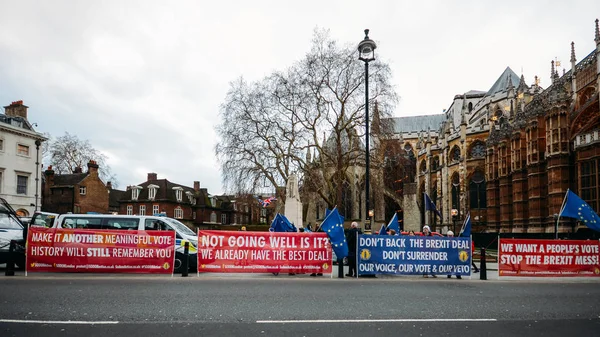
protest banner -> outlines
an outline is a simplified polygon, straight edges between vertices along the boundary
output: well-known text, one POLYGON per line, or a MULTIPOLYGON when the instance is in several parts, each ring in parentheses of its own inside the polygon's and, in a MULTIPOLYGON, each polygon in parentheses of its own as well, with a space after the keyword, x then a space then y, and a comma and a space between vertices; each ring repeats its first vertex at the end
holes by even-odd
POLYGON ((499 276, 569 277, 580 276, 600 276, 599 241, 558 240, 516 239, 499 239, 499 254, 498 258, 499 276))
POLYGON ((426 275, 457 275, 466 276, 470 275, 471 257, 470 238, 451 237, 398 236, 380 235, 360 235, 358 241, 358 275, 376 274, 426 275))
POLYGON ((30 227, 27 240, 26 272, 82 272, 105 273, 141 273, 172 274, 174 269, 175 247, 175 231, 146 231, 67 229, 34 227, 30 227))
POLYGON ((201 230, 198 234, 198 272, 233 273, 331 273, 332 256, 330 243, 325 233, 258 232, 201 230))

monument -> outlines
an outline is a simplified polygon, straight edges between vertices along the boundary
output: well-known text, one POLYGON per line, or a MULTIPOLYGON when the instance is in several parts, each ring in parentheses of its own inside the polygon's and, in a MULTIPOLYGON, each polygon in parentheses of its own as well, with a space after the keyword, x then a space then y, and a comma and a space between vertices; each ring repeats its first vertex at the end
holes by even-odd
POLYGON ((298 189, 298 179, 296 175, 292 174, 288 178, 286 189, 286 194, 284 211, 284 215, 298 228, 302 228, 303 226, 302 213, 303 209, 298 189))

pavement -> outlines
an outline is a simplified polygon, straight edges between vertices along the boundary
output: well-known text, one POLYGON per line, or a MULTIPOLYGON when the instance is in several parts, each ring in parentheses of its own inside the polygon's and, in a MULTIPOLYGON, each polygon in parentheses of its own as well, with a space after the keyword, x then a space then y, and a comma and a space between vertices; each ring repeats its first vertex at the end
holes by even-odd
MULTIPOLYGON (((600 283, 600 277, 499 277, 498 268, 498 263, 486 262, 487 270, 486 279, 482 279, 482 273, 472 273, 471 276, 463 276, 462 281, 467 282, 485 282, 489 281, 502 282, 510 282, 514 281, 543 283, 541 282, 570 283, 576 282, 593 283, 600 283)), ((299 279, 338 279, 338 265, 333 265, 332 274, 326 274, 322 276, 312 277, 308 274, 300 274, 290 275, 283 273, 276 275, 268 273, 190 273, 187 278, 212 279, 272 279, 276 278, 299 279)), ((94 273, 29 273, 27 278, 73 278, 75 274, 79 278, 149 278, 181 278, 182 274, 166 275, 144 274, 116 274, 94 273)), ((422 275, 396 275, 378 274, 375 279, 396 280, 397 281, 423 279, 422 275)), ((449 279, 444 275, 437 275, 437 278, 429 277, 429 279, 442 281, 449 279)), ((25 271, 21 270, 15 270, 15 277, 25 277, 25 271)), ((0 264, 0 278, 4 277, 5 269, 5 265, 0 264)), ((353 278, 345 276, 348 272, 348 266, 344 266, 344 280, 353 278)), ((370 277, 360 277, 360 279, 367 279, 370 277)), ((450 279, 456 280, 454 276, 450 279)), ((480 267, 479 263, 475 264, 480 267)))

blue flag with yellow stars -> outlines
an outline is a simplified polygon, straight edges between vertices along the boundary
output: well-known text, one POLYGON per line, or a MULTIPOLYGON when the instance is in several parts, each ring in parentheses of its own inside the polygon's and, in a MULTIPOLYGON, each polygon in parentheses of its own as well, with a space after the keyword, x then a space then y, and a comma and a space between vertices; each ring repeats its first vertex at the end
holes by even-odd
POLYGON ((559 216, 574 218, 584 223, 588 227, 596 231, 600 231, 600 218, 598 215, 587 203, 574 193, 572 191, 568 190, 565 204, 559 215, 559 216))
POLYGON ((332 247, 338 259, 343 258, 348 256, 348 248, 345 236, 343 224, 343 217, 340 216, 337 208, 334 208, 327 216, 324 220, 321 225, 321 229, 327 234, 331 242, 332 247))

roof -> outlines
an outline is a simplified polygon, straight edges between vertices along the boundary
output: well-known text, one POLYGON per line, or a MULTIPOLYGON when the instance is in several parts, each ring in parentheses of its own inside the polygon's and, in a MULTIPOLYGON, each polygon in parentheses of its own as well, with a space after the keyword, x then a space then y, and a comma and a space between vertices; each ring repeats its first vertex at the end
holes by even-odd
POLYGON ((492 95, 498 92, 503 92, 507 91, 509 86, 510 82, 512 82, 512 86, 515 88, 519 86, 520 81, 520 77, 508 66, 505 70, 496 81, 492 87, 488 90, 487 95, 492 95))
MULTIPOLYGON (((149 192, 148 187, 150 185, 155 185, 159 187, 156 191, 156 195, 154 200, 164 200, 177 201, 175 189, 173 190, 174 187, 178 187, 182 188, 184 194, 183 197, 183 201, 188 200, 185 196, 186 192, 190 192, 194 194, 196 192, 193 188, 177 184, 171 182, 166 179, 160 179, 156 180, 150 180, 137 185, 143 188, 139 192, 138 200, 148 200, 148 196, 149 192)), ((132 193, 130 189, 123 194, 120 200, 131 200, 132 193)))
POLYGON ((72 174, 54 175, 53 186, 51 187, 60 186, 73 186, 81 182, 88 174, 89 173, 79 173, 75 174, 72 174))
POLYGON ((34 131, 32 127, 26 119, 22 117, 16 116, 8 116, 5 114, 0 114, 0 122, 14 126, 20 128, 27 130, 34 131))
POLYGON ((400 134, 401 133, 407 133, 424 131, 429 129, 433 130, 437 130, 440 126, 446 119, 446 114, 436 114, 434 115, 411 116, 407 117, 397 117, 389 118, 394 122, 393 129, 394 133, 400 134))
POLYGON ((109 207, 119 207, 119 203, 118 201, 123 197, 126 192, 126 191, 114 189, 109 189, 109 207))

